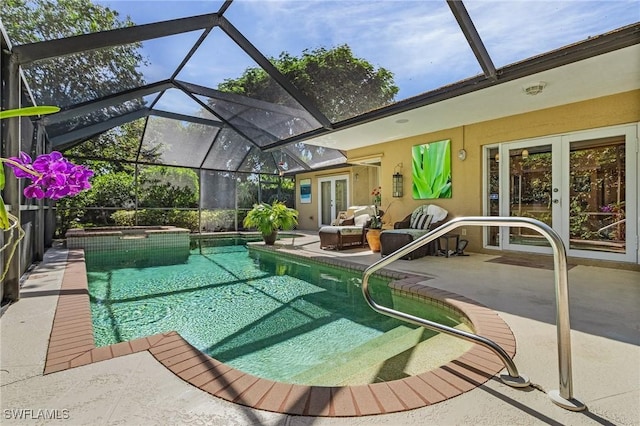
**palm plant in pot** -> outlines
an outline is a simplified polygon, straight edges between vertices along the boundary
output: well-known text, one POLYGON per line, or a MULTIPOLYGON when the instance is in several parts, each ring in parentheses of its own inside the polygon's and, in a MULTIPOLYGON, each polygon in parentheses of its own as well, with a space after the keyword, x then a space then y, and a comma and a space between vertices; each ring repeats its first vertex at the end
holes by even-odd
POLYGON ((245 228, 256 228, 262 235, 263 239, 267 245, 273 245, 276 241, 278 230, 285 230, 292 229, 297 223, 298 211, 288 207, 283 203, 275 200, 271 205, 266 203, 255 204, 243 221, 245 228))

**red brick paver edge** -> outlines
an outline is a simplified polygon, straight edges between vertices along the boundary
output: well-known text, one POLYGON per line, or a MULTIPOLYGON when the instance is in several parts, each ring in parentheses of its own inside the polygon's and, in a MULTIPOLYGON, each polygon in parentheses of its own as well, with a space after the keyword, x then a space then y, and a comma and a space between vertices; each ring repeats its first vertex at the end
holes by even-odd
MULTIPOLYGON (((163 365, 183 380, 217 397, 253 408, 282 413, 312 416, 346 417, 389 413, 409 410, 433 404, 456 396, 480 386, 504 368, 496 354, 481 346, 475 345, 460 357, 432 371, 398 380, 367 385, 336 387, 308 386, 282 383, 256 377, 233 368, 212 358, 190 345, 176 332, 169 332, 104 347, 96 348, 94 343, 85 263, 83 250, 69 250, 68 259, 61 287, 51 333, 45 365, 44 375, 141 351, 148 351, 163 365)), ((499 343, 512 358, 515 354, 516 345, 512 330, 494 311, 460 295, 418 284, 425 279, 415 275, 407 275, 391 283, 396 291, 420 297, 427 297, 449 308, 463 313, 471 322, 477 334, 499 343)))

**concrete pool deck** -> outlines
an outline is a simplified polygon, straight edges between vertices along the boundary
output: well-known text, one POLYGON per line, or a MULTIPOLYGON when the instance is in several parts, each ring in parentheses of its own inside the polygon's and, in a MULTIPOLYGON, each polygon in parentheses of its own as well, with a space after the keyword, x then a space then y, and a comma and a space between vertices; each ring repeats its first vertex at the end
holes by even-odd
MULTIPOLYGON (((393 263, 393 269, 431 276, 430 286, 469 297, 493 309, 511 327, 519 347, 514 360, 519 370, 530 378, 533 386, 520 390, 507 387, 495 377, 477 388, 454 398, 429 406, 399 413, 360 417, 338 418, 296 416, 252 409, 216 398, 186 383, 164 367, 148 352, 140 352, 43 376, 46 353, 66 260, 66 250, 49 250, 44 262, 34 269, 24 284, 21 301, 9 307, 1 319, 2 344, 0 361, 2 424, 42 424, 44 416, 55 416, 60 424, 261 424, 271 425, 436 424, 557 424, 570 425, 601 424, 640 425, 640 339, 639 334, 640 272, 579 265, 569 271, 572 330, 574 395, 588 406, 586 411, 575 413, 559 408, 550 401, 545 392, 558 387, 553 271, 488 262, 502 255, 471 254, 467 257, 430 257, 393 263), (32 420, 16 420, 21 415, 32 420)), ((330 257, 367 265, 379 259, 379 255, 362 248, 339 252, 320 250, 317 234, 282 241, 280 249, 297 251, 313 257, 330 257)))

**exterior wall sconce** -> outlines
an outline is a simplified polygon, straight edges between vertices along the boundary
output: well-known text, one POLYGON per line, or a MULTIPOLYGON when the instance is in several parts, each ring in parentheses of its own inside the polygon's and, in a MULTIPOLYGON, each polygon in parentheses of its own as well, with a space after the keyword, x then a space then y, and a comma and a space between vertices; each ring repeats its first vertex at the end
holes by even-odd
POLYGON ((527 149, 524 149, 521 153, 522 160, 523 159, 527 159, 529 155, 529 153, 527 149))
POLYGON ((403 197, 403 176, 399 171, 402 167, 402 163, 399 163, 394 170, 392 186, 392 196, 395 198, 399 198, 403 197))

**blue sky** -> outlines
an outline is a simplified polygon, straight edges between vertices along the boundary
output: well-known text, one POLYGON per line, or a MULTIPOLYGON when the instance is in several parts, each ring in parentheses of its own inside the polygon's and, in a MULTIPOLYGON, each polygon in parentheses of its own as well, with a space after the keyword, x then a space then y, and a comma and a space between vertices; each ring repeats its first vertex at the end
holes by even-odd
MULTIPOLYGON (((392 71, 401 90, 397 98, 402 99, 482 73, 479 66, 447 5, 444 0, 323 1, 301 0, 286 1, 264 0, 236 0, 224 15, 237 28, 266 56, 277 56, 284 50, 297 57, 305 49, 328 48, 347 43, 355 55, 392 71)), ((633 23, 640 21, 640 2, 636 0, 576 1, 501 0, 466 0, 465 4, 497 68, 633 23)), ((248 57, 218 29, 213 32, 180 75, 180 79, 213 87, 225 79, 239 76, 246 67, 254 65, 248 57)), ((95 2, 119 11, 122 17, 129 15, 134 22, 140 24, 218 11, 222 1, 161 1, 101 0, 95 2)), ((177 36, 144 44, 143 54, 149 58, 151 65, 144 71, 147 82, 168 78, 200 33, 177 36)))

